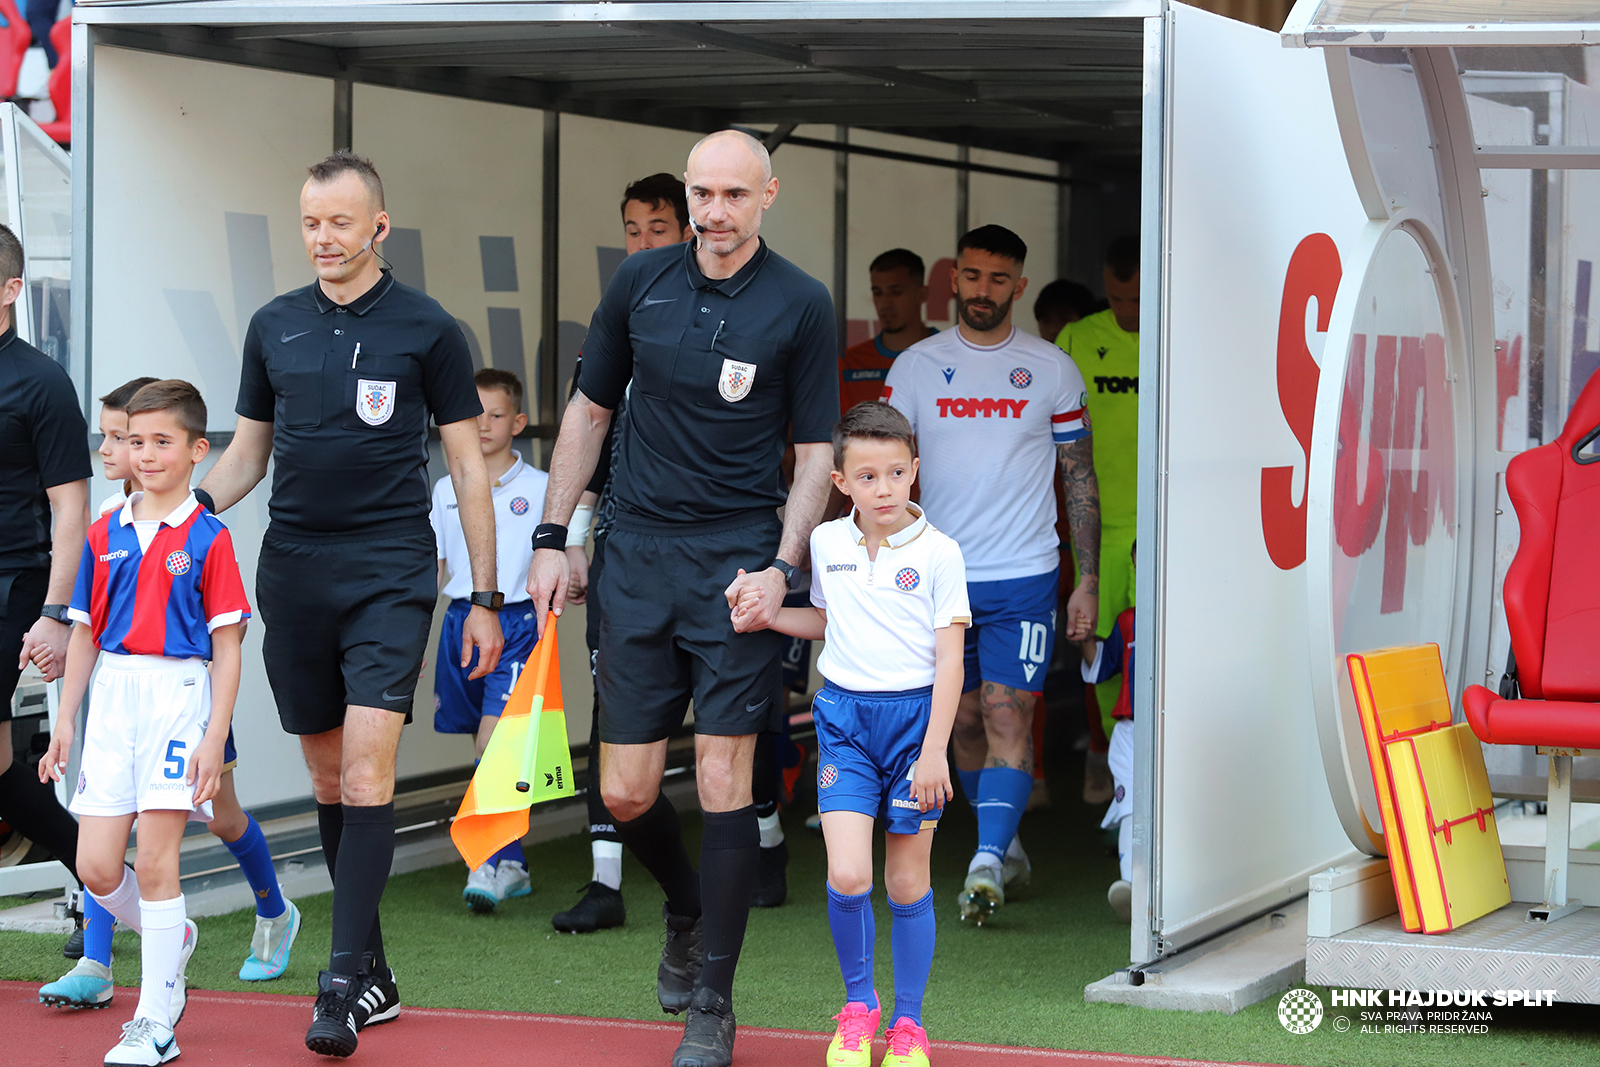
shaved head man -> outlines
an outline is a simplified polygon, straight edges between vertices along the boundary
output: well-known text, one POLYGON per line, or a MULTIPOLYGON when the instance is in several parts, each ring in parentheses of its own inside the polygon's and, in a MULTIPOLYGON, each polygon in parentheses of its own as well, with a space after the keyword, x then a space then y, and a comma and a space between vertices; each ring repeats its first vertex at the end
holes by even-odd
POLYGON ((825 288, 771 250, 759 236, 763 214, 776 200, 779 185, 764 147, 746 134, 723 130, 694 146, 684 176, 694 242, 637 252, 621 264, 592 319, 576 394, 563 417, 529 581, 537 615, 562 610, 568 585, 567 522, 597 460, 612 415, 629 389, 612 480, 617 508, 596 593, 603 604, 596 677, 601 709, 601 792, 621 838, 665 890, 666 940, 658 969, 658 1000, 667 1013, 688 1012, 687 1027, 672 1067, 729 1067, 735 1030, 731 991, 758 869, 759 831, 751 787, 757 733, 778 727, 782 636, 770 629, 826 500, 838 401, 833 306, 825 288), (704 824, 698 872, 687 855, 675 810, 660 791, 668 736, 681 724, 691 700, 695 709, 696 775, 704 824), (735 633, 729 608, 744 594, 759 599, 762 630, 735 633), (797 457, 791 488, 784 493, 781 466, 791 424, 797 457))
POLYGON ((684 177, 691 216, 701 250, 710 253, 730 274, 746 264, 755 253, 755 246, 750 243, 757 235, 763 215, 777 197, 780 182, 772 174, 770 154, 756 138, 739 131, 727 130, 704 137, 691 151, 684 177))

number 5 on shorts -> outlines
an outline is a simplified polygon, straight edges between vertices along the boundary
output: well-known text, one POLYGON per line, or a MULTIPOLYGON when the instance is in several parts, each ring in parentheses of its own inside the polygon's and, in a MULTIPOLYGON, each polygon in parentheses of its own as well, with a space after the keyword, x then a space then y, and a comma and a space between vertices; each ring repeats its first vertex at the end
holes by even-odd
POLYGON ((1021 630, 1021 643, 1019 651, 1019 659, 1036 663, 1043 663, 1047 643, 1047 631, 1044 623, 1031 623, 1023 620, 1020 624, 1021 630))
POLYGON ((168 779, 183 779, 185 772, 185 757, 176 750, 186 749, 186 743, 179 740, 170 740, 165 761, 167 766, 164 770, 164 776, 168 779))

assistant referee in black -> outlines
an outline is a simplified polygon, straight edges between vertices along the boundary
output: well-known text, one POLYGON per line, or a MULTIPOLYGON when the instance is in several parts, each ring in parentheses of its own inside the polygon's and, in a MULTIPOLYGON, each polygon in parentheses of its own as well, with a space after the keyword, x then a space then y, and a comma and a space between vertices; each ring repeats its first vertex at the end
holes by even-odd
POLYGON ((0 542, 0 819, 60 860, 76 876, 77 823, 59 804, 51 787, 40 783, 34 767, 13 764, 12 700, 24 663, 31 660, 49 681, 63 675, 71 626, 65 615, 85 542, 90 465, 87 426, 73 385, 64 367, 17 335, 13 304, 24 292, 24 250, 12 230, 0 224, 0 530, 6 531, 0 542))
POLYGON ((774 615, 825 504, 838 399, 834 311, 826 288, 767 247, 758 236, 761 218, 779 191, 765 147, 743 132, 723 131, 703 139, 690 154, 685 178, 695 241, 633 254, 621 264, 590 324, 579 385, 562 421, 528 585, 536 605, 562 609, 568 582, 565 525, 595 465, 612 414, 632 381, 613 479, 617 509, 597 594, 605 606, 598 658, 603 797, 626 844, 664 888, 668 938, 658 971, 658 998, 666 1012, 690 1011, 673 1067, 728 1067, 734 1038, 732 987, 757 871, 759 833, 750 787, 756 733, 776 726, 780 641, 776 632, 733 633, 728 599, 748 587, 760 588, 766 613, 774 615), (660 792, 668 738, 693 699, 697 781, 704 823, 699 873, 689 862, 675 810, 660 792), (781 463, 791 424, 797 459, 792 488, 785 494, 781 463))
POLYGON ((265 629, 263 656, 283 728, 300 737, 316 800, 323 851, 334 883, 331 959, 321 978, 306 1047, 325 1055, 350 1056, 360 1027, 394 1018, 401 1008, 376 914, 394 854, 394 775, 401 728, 409 721, 437 592, 434 536, 428 518, 427 429, 430 416, 437 422, 469 550, 475 590, 464 630, 461 666, 477 655, 474 679, 493 670, 502 648, 491 493, 475 421, 481 412, 468 348, 458 323, 437 302, 380 269, 377 248, 389 227, 380 178, 369 161, 343 151, 312 167, 301 193, 302 236, 319 280, 274 300, 255 313, 245 338, 234 441, 196 493, 215 513, 231 506, 257 485, 274 459, 270 517, 258 564, 257 604, 265 629))

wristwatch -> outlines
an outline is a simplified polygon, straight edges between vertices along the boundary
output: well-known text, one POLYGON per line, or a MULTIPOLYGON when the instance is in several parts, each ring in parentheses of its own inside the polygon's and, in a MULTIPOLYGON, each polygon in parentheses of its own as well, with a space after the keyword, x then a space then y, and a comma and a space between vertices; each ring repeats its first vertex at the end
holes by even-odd
POLYGON ((796 569, 795 565, 791 564, 780 558, 775 558, 770 565, 771 568, 779 570, 784 578, 786 589, 792 585, 793 576, 796 569))
POLYGON ((499 591, 473 591, 468 599, 471 605, 487 608, 498 612, 502 607, 504 602, 504 593, 499 591))
POLYGON ((67 605, 61 604, 45 604, 40 611, 40 617, 47 618, 62 624, 70 624, 71 621, 68 614, 69 609, 67 605))

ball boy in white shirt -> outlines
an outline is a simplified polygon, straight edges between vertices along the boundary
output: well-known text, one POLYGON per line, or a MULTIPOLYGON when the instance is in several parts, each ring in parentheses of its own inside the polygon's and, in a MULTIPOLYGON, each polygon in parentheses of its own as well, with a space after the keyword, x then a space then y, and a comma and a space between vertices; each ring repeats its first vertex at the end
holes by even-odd
POLYGON ((199 504, 189 489, 194 466, 206 453, 206 407, 190 383, 168 380, 143 387, 128 404, 128 447, 144 489, 91 526, 68 614, 76 624, 69 645, 60 715, 39 771, 41 781, 60 780, 75 729, 76 713, 99 655, 100 671, 94 680, 79 776, 70 810, 80 818, 78 869, 87 889, 107 911, 141 933, 142 979, 138 1011, 104 1061, 108 1067, 152 1067, 178 1057, 174 1032, 179 974, 196 938, 179 887, 179 846, 190 818, 209 823, 225 760, 224 749, 240 679, 240 624, 250 615, 229 531, 199 504), (135 871, 123 866, 128 836, 137 814, 138 850, 135 871))
MULTIPOLYGON (((818 797, 828 856, 829 921, 846 987, 846 1001, 827 1058, 828 1067, 869 1067, 871 1047, 881 1017, 873 981, 872 845, 875 819, 883 819, 887 830, 885 878, 892 913, 895 997, 883 1067, 927 1067, 929 1050, 920 1012, 936 941, 929 870, 933 831, 952 790, 946 751, 962 685, 964 631, 970 620, 964 564, 957 543, 931 526, 909 499, 918 468, 915 436, 906 417, 885 403, 867 402, 853 406, 835 428, 833 482, 855 504, 852 515, 817 526, 811 537, 812 607, 783 608, 774 629, 798 638, 827 639, 818 664, 826 683, 813 704, 819 751, 818 797)), ((737 631, 755 605, 753 593, 732 611, 737 631)))
MULTIPOLYGON (((440 591, 452 599, 442 624, 435 673, 435 732, 473 734, 477 755, 481 757, 537 638, 536 622, 526 589, 534 530, 541 519, 548 475, 525 462, 513 447, 514 437, 529 421, 522 410, 523 386, 515 374, 499 369, 482 369, 474 376, 483 413, 477 417, 480 445, 491 484, 497 546, 497 588, 508 591, 498 611, 505 644, 498 666, 489 675, 475 680, 468 677, 476 665, 476 650, 467 664, 461 665, 462 627, 470 611, 473 588, 469 556, 451 477, 441 478, 434 486, 430 516, 436 539, 440 591)), ((469 875, 462 897, 472 911, 489 914, 505 899, 529 895, 532 889, 520 840, 503 848, 469 875)))

